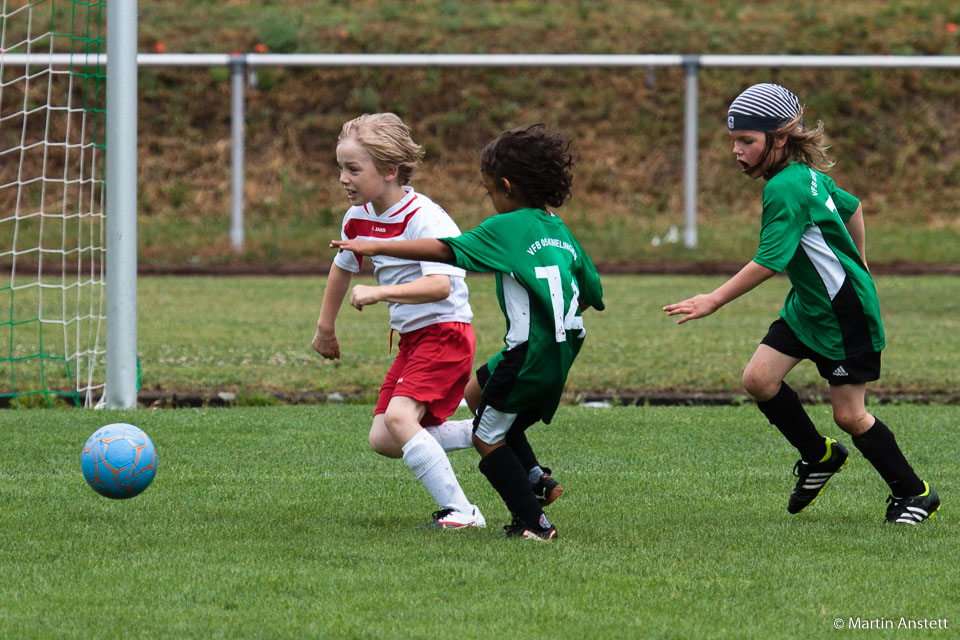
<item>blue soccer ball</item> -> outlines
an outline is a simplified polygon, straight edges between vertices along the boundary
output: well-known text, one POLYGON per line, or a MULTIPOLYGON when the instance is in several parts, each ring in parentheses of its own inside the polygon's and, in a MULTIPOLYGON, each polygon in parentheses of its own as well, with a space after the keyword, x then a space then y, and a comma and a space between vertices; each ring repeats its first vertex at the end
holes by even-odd
POLYGON ((81 453, 81 467, 85 480, 99 494, 112 499, 123 499, 138 495, 150 485, 156 474, 157 456, 154 444, 146 433, 134 425, 122 423, 116 423, 100 427, 86 442, 81 453))

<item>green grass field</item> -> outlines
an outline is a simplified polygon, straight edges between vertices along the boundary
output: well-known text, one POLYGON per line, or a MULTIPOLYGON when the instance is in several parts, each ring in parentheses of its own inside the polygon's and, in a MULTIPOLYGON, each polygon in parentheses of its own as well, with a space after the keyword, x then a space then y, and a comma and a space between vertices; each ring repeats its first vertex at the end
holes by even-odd
MULTIPOLYGON (((416 531, 434 508, 428 495, 400 461, 378 457, 365 446, 371 406, 328 406, 114 412, 54 410, 0 412, 0 576, 0 638, 122 638, 133 634, 161 638, 552 638, 808 638, 851 635, 833 627, 875 620, 943 620, 960 625, 960 582, 951 562, 956 542, 953 497, 960 488, 953 454, 960 445, 956 407, 886 406, 879 413, 894 430, 917 471, 938 488, 945 506, 935 518, 915 528, 881 525, 887 489, 858 452, 809 509, 794 517, 785 510, 795 453, 753 407, 562 408, 552 426, 531 429, 531 441, 567 491, 548 511, 560 534, 553 544, 497 539, 508 514, 477 468, 474 451, 450 454, 467 495, 482 507, 489 524, 485 531, 416 531), (86 486, 79 470, 79 449, 89 434, 108 421, 136 422, 151 435, 159 451, 158 475, 148 491, 129 501, 107 501, 86 486)), ((876 632, 859 629, 856 637, 950 637, 950 631, 876 632)), ((826 406, 811 411, 825 433, 835 436, 826 406)))

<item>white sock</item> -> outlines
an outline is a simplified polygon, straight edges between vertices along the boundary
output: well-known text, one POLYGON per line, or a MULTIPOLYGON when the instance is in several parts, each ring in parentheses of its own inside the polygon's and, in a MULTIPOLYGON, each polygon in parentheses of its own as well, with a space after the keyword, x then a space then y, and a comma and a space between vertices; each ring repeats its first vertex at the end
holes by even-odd
POLYGON ((404 461, 414 474, 424 485, 441 508, 452 508, 461 512, 471 512, 474 506, 468 501, 457 480, 446 454, 436 439, 422 429, 402 447, 404 461))
POLYGON ((473 448, 472 433, 473 435, 473 418, 461 420, 449 420, 439 425, 426 427, 425 430, 436 439, 444 451, 453 451, 473 448))

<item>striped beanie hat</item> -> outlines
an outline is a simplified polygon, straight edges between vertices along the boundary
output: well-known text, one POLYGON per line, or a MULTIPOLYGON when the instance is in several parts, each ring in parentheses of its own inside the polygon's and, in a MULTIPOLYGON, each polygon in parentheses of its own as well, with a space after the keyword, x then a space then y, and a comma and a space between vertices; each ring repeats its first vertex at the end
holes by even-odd
POLYGON ((775 131, 802 113, 802 107, 796 95, 781 85, 769 83, 760 83, 752 86, 741 93, 729 107, 727 121, 728 130, 775 131))

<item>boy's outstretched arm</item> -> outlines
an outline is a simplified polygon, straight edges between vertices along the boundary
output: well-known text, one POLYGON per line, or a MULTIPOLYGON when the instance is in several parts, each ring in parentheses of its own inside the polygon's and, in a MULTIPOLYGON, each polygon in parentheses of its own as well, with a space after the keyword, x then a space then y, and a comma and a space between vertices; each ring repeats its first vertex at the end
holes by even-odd
POLYGON ((440 240, 433 238, 423 238, 419 239, 392 242, 382 241, 352 240, 333 240, 330 244, 330 248, 337 248, 342 251, 351 251, 356 254, 364 256, 385 255, 405 259, 423 261, 454 263, 455 255, 450 246, 440 240))
POLYGON ((709 315, 727 303, 746 293, 777 273, 773 270, 751 261, 729 280, 709 294, 701 294, 679 302, 667 305, 662 308, 669 316, 682 315, 677 324, 709 315))

